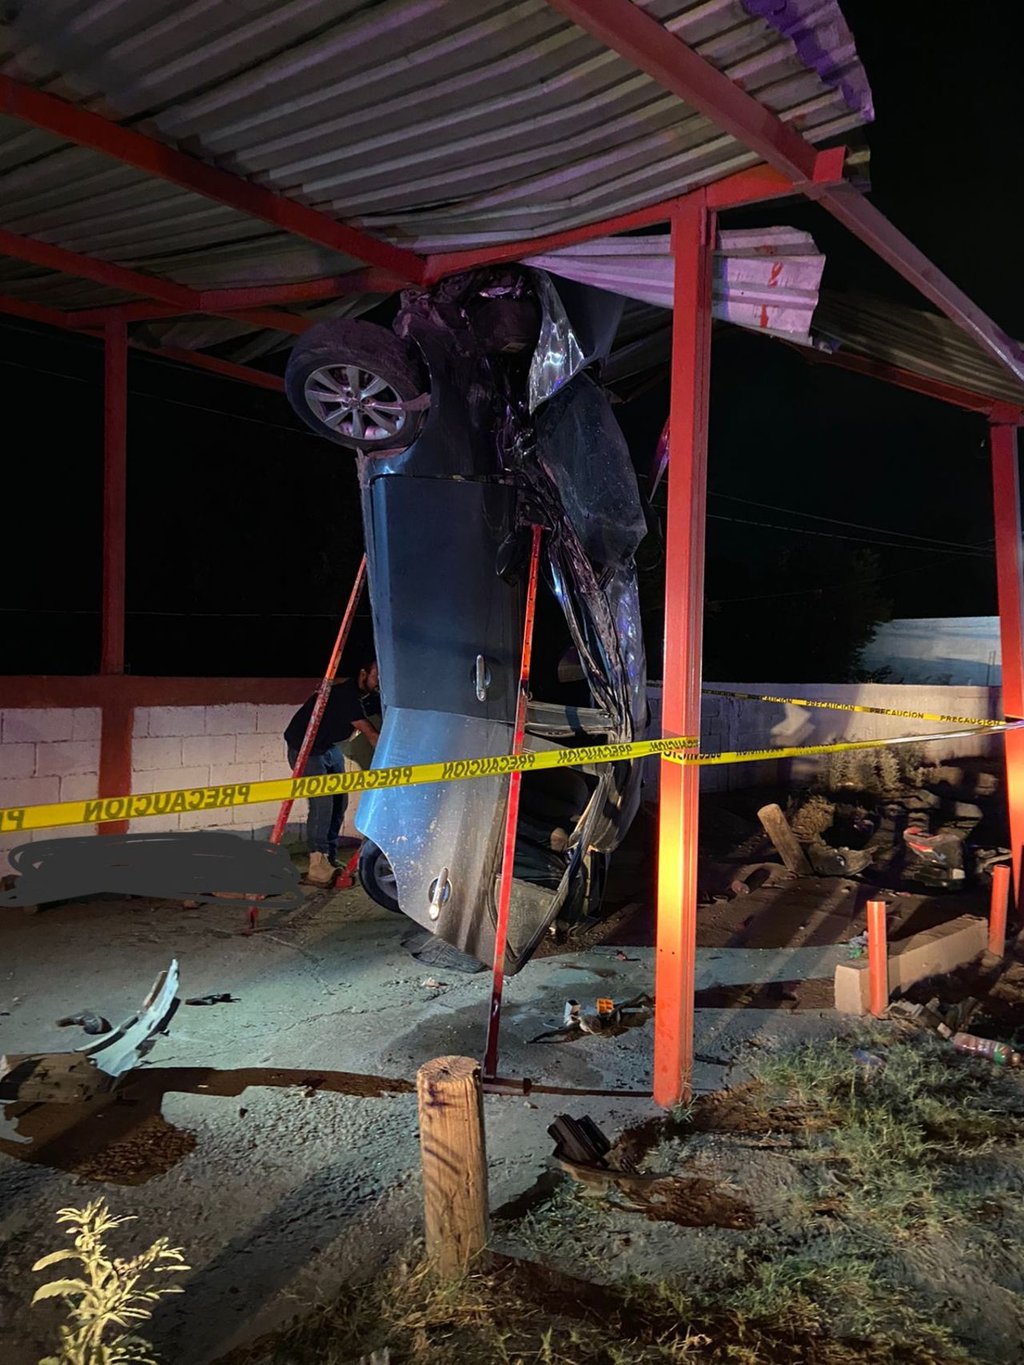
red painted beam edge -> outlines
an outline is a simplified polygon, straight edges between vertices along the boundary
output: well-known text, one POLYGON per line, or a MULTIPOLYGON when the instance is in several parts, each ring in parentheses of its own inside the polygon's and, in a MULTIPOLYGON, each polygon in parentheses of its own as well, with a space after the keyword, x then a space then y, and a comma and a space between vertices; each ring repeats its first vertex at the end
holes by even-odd
POLYGON ((83 146, 257 218, 292 234, 397 273, 412 282, 424 278, 425 262, 416 253, 391 245, 255 183, 243 179, 85 109, 0 75, 0 112, 83 146))
POLYGON ((147 706, 223 705, 235 703, 272 704, 298 704, 317 688, 318 679, 152 677, 123 675, 53 675, 0 677, 0 707, 23 709, 89 707, 122 704, 132 707, 147 706))

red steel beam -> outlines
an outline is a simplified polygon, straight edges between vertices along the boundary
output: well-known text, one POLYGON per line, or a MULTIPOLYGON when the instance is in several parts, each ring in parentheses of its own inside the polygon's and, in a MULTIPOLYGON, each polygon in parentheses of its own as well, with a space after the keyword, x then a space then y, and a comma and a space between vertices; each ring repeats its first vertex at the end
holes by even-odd
MULTIPOLYGON (((994 424, 990 428, 992 454, 996 560, 1002 667, 1002 712, 1009 717, 1024 717, 1024 560, 1020 463, 1017 429, 1014 425, 994 424)), ((1022 903, 1022 856, 1024 852, 1024 730, 1013 730, 1004 735, 1007 793, 1016 902, 1019 911, 1022 903)))
POLYGON ((836 367, 890 384, 960 408, 990 416, 1007 411, 1011 414, 1007 420, 1016 421, 1021 410, 1003 400, 957 385, 918 374, 882 361, 843 351, 832 353, 818 351, 799 346, 793 346, 809 363, 836 367))
MULTIPOLYGON (((712 325, 712 265, 716 217, 699 198, 682 203, 671 228, 675 271, 670 421, 670 461, 666 531, 665 639, 662 733, 670 738, 700 734, 701 671, 709 386, 712 325)), ((653 1094, 656 1102, 668 1108, 691 1092, 694 1050, 699 767, 662 761, 660 779, 653 1094)))
MULTIPOLYGON (((118 698, 102 704, 98 794, 100 798, 120 796, 132 791, 132 755, 134 708, 118 698)), ((98 824, 97 833, 107 835, 120 835, 128 832, 128 820, 119 820, 98 824)))
MULTIPOLYGON (((700 190, 662 200, 655 204, 575 227, 524 240, 487 246, 467 251, 435 254, 427 257, 427 281, 433 282, 449 274, 482 266, 503 263, 557 250, 602 237, 670 221, 677 208, 692 194, 704 194, 709 206, 716 209, 734 208, 796 194, 800 189, 790 178, 769 166, 757 166, 723 178, 700 190)), ((815 155, 816 184, 831 179, 841 179, 844 148, 835 148, 815 155)))
POLYGON ((875 252, 1016 377, 1024 381, 1024 349, 998 327, 854 186, 814 184, 814 149, 794 129, 705 60, 664 25, 629 0, 547 0, 550 5, 712 121, 789 178, 875 252))
POLYGON ((425 260, 409 250, 391 245, 276 192, 218 168, 156 140, 64 100, 0 75, 0 112, 198 194, 266 222, 286 232, 398 274, 407 281, 418 282, 424 278, 425 260))
POLYGON ((183 348, 164 346, 149 347, 133 341, 132 346, 143 353, 208 371, 222 377, 246 383, 276 392, 284 392, 284 380, 276 375, 256 370, 219 357, 183 348))
MULTIPOLYGON (((188 287, 111 262, 93 257, 0 228, 0 253, 32 264, 157 300, 183 314, 217 310, 203 310, 201 293, 188 287)), ((262 328, 270 327, 295 334, 306 330, 308 323, 290 315, 267 310, 258 310, 230 315, 262 328)), ((72 326, 90 326, 81 313, 73 313, 68 315, 72 326)), ((122 314, 116 312, 112 315, 125 320, 122 314)))
POLYGON ((125 583, 127 471, 127 330, 124 323, 108 323, 104 338, 104 446, 103 479, 101 674, 119 674, 124 672, 125 654, 125 583))
MULTIPOLYGON (((284 381, 277 376, 197 351, 173 347, 149 347, 136 340, 129 340, 129 346, 149 354, 217 374, 221 376, 278 392, 284 392, 284 381)), ((81 332, 88 330, 72 325, 70 314, 0 295, 0 314, 7 314, 67 330, 81 332)))
POLYGON ((60 310, 5 295, 0 295, 0 313, 22 318, 47 325, 63 328, 68 328, 67 315, 60 310))

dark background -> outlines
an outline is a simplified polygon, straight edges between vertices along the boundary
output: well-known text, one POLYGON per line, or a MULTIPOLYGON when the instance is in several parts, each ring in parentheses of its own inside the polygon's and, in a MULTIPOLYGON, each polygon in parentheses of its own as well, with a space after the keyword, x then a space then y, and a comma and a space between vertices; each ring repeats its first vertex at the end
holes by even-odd
MULTIPOLYGON (((712 395, 705 677, 740 680, 840 681, 856 675, 854 652, 884 616, 991 615, 996 611, 989 467, 983 420, 920 397, 807 361, 789 348, 731 329, 716 334, 712 395)), ((317 674, 326 659, 362 548, 354 460, 303 429, 282 397, 132 353, 129 372, 128 668, 138 674, 302 676, 317 674)), ((1013 5, 842 0, 875 95, 876 122, 868 128, 874 202, 1011 335, 1024 333, 1024 282, 1017 267, 1019 150, 1024 129, 1018 90, 1022 24, 1013 5)), ((102 435, 101 353, 98 342, 0 319, 0 362, 7 421, 2 487, 3 576, 0 673, 89 673, 98 667, 102 435)), ((825 286, 857 288, 922 307, 912 290, 817 208, 801 201, 728 215, 730 225, 782 222, 809 229, 827 257, 825 286)), ((618 411, 644 479, 668 408, 664 381, 618 411)), ((655 533, 642 550, 646 629, 654 677, 660 672, 660 546, 655 533)), ((357 653, 369 639, 365 608, 353 642, 357 653)))

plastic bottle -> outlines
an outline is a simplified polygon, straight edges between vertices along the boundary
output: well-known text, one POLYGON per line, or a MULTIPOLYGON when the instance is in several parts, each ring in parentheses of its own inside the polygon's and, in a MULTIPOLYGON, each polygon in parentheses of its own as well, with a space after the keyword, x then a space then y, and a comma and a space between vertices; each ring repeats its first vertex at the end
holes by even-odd
POLYGON ((1020 1066, 1022 1061, 1021 1054, 1015 1051, 1006 1043, 982 1038, 963 1032, 957 1032, 952 1038, 953 1047, 960 1053, 987 1059, 1000 1066, 1020 1066))

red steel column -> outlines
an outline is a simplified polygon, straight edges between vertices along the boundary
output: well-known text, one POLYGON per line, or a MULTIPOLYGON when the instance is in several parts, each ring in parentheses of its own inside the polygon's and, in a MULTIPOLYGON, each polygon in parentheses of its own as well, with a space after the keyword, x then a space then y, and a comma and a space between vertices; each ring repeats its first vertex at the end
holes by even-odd
MULTIPOLYGON (((107 323, 104 333, 104 432, 102 558, 102 596, 100 674, 123 675, 125 660, 125 603, 127 439, 127 329, 124 321, 107 323)), ((103 701, 98 794, 101 798, 124 795, 131 791, 133 708, 120 701, 103 701)), ((128 832, 128 821, 117 821, 97 826, 101 834, 118 835, 128 832)))
MULTIPOLYGON (((1022 546, 1021 482, 1016 426, 994 424, 990 427, 993 465, 995 540, 1002 664, 1003 711, 1007 717, 1024 718, 1024 552, 1022 546)), ((1022 852, 1024 848, 1024 730, 1018 729, 1005 733, 1006 781, 1016 903, 1021 906, 1022 852)))
MULTIPOLYGON (((715 219, 702 193, 684 201, 672 222, 672 242, 675 266, 666 560, 666 600, 662 734, 668 737, 699 736, 707 470, 708 401, 711 345, 712 261, 715 219)), ((666 1108, 688 1095, 693 1078, 699 768, 662 760, 660 781, 655 1030, 653 1092, 655 1101, 666 1108)))
POLYGON ((126 481, 127 355, 127 330, 124 322, 111 322, 105 326, 104 365, 103 553, 102 592, 102 626, 100 672, 104 674, 124 673, 125 646, 126 481))

